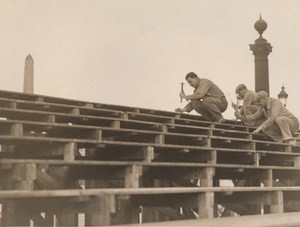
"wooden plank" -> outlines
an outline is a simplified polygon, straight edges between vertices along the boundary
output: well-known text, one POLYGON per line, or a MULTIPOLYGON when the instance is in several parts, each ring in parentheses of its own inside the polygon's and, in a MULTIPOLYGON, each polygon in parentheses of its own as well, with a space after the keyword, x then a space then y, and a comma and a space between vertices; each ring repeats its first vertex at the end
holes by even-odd
POLYGON ((198 196, 198 215, 199 219, 206 218, 213 218, 214 216, 214 193, 212 192, 207 192, 203 193, 200 193, 198 196))
POLYGON ((148 163, 152 162, 152 161, 154 158, 154 147, 150 146, 149 146, 142 148, 144 159, 144 161, 148 163))
POLYGON ((142 174, 142 167, 137 165, 132 165, 128 167, 126 167, 125 172, 125 188, 139 188, 140 184, 140 179, 139 179, 142 174))
POLYGON ((199 219, 181 220, 173 221, 157 222, 145 223, 137 225, 130 225, 133 226, 186 226, 209 227, 239 227, 243 226, 252 227, 285 227, 289 226, 293 227, 300 226, 300 220, 299 218, 300 212, 292 212, 290 213, 276 214, 254 215, 250 215, 234 217, 228 217, 209 219, 199 219))
POLYGON ((273 213, 283 213, 284 211, 284 203, 283 192, 281 191, 275 191, 277 192, 272 192, 272 199, 270 207, 270 212, 273 213))
POLYGON ((64 156, 64 160, 71 161, 75 160, 75 155, 77 148, 77 144, 72 142, 70 143, 68 143, 64 144, 63 152, 64 156))
POLYGON ((16 123, 11 125, 11 129, 10 131, 11 135, 16 136, 22 136, 23 134, 23 125, 19 123, 16 123))
POLYGON ((207 168, 202 168, 200 174, 200 186, 203 187, 213 187, 213 180, 214 172, 215 174, 214 168, 210 167, 205 167, 207 168))
POLYGON ((93 198, 90 200, 86 209, 86 221, 85 225, 90 226, 105 226, 110 225, 111 221, 110 218, 110 214, 115 212, 115 202, 114 197, 105 195, 107 196, 97 196, 93 198))

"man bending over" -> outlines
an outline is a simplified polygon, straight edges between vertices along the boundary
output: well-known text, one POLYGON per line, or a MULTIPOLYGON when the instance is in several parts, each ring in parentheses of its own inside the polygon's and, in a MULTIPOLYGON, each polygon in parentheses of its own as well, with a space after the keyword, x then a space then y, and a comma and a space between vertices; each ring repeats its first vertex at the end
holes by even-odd
POLYGON ((273 139, 274 141, 279 142, 283 142, 291 144, 295 144, 296 142, 292 137, 292 133, 296 132, 299 128, 299 122, 297 118, 285 108, 279 100, 273 98, 269 98, 267 93, 264 91, 260 91, 255 95, 255 100, 259 102, 260 106, 261 106, 265 116, 267 119, 252 133, 256 134, 261 131, 266 135, 273 139))
POLYGON ((195 88, 194 93, 190 95, 186 95, 183 91, 179 94, 181 98, 185 99, 190 102, 183 108, 177 108, 175 111, 179 113, 190 112, 194 110, 203 116, 206 120, 216 122, 223 122, 224 120, 222 113, 227 109, 228 103, 224 94, 217 85, 208 79, 202 78, 201 79, 193 72, 191 72, 186 75, 185 79, 191 87, 195 88))

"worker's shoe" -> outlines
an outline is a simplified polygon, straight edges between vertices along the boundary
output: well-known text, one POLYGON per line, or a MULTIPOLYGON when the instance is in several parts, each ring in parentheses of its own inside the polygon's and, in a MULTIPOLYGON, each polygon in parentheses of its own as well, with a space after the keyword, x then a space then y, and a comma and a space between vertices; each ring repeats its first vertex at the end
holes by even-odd
POLYGON ((285 143, 288 143, 290 145, 296 145, 296 140, 294 139, 290 139, 282 141, 285 143))

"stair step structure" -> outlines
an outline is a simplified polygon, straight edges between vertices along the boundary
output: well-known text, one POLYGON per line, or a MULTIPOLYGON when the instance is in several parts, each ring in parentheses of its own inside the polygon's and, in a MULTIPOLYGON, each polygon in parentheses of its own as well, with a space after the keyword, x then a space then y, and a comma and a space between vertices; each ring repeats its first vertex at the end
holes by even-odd
MULTIPOLYGON (((208 226, 224 226, 228 223, 254 222, 252 226, 265 226, 261 223, 255 225, 255 219, 271 220, 278 216, 280 226, 288 226, 292 219, 284 221, 284 216, 288 217, 300 211, 300 132, 294 134, 297 143, 293 145, 272 141, 262 134, 253 134, 254 128, 245 126, 238 122, 231 120, 219 123, 205 121, 202 116, 141 108, 80 101, 47 96, 6 91, 0 91, 0 189, 1 226, 96 226, 119 225, 200 225, 201 221, 208 226)), ((243 226, 237 224, 229 226, 243 226)))

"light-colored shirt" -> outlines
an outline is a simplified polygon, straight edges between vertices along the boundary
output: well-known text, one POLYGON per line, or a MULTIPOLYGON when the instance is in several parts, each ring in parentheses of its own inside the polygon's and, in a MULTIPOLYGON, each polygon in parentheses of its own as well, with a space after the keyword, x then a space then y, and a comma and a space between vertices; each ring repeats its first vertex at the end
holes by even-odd
POLYGON ((266 121, 262 123, 262 127, 265 128, 274 124, 275 123, 275 119, 281 116, 282 116, 299 121, 298 120, 288 109, 283 106, 281 102, 278 99, 270 98, 269 99, 266 106, 263 111, 265 116, 267 119, 266 121))
POLYGON ((245 94, 244 98, 243 99, 243 107, 241 111, 241 115, 245 114, 244 113, 244 107, 250 105, 255 105, 259 106, 257 102, 255 100, 255 95, 256 93, 250 90, 248 90, 245 94))
MULTIPOLYGON (((210 80, 209 79, 201 78, 199 82, 199 86, 196 88, 195 89, 193 94, 185 96, 192 101, 200 100, 205 98, 206 97, 210 97, 216 99, 216 101, 221 101, 225 99, 226 100, 224 93, 221 90, 221 89, 210 80)), ((185 107, 188 113, 189 112, 192 110, 193 110, 191 102, 185 106, 185 107)))

